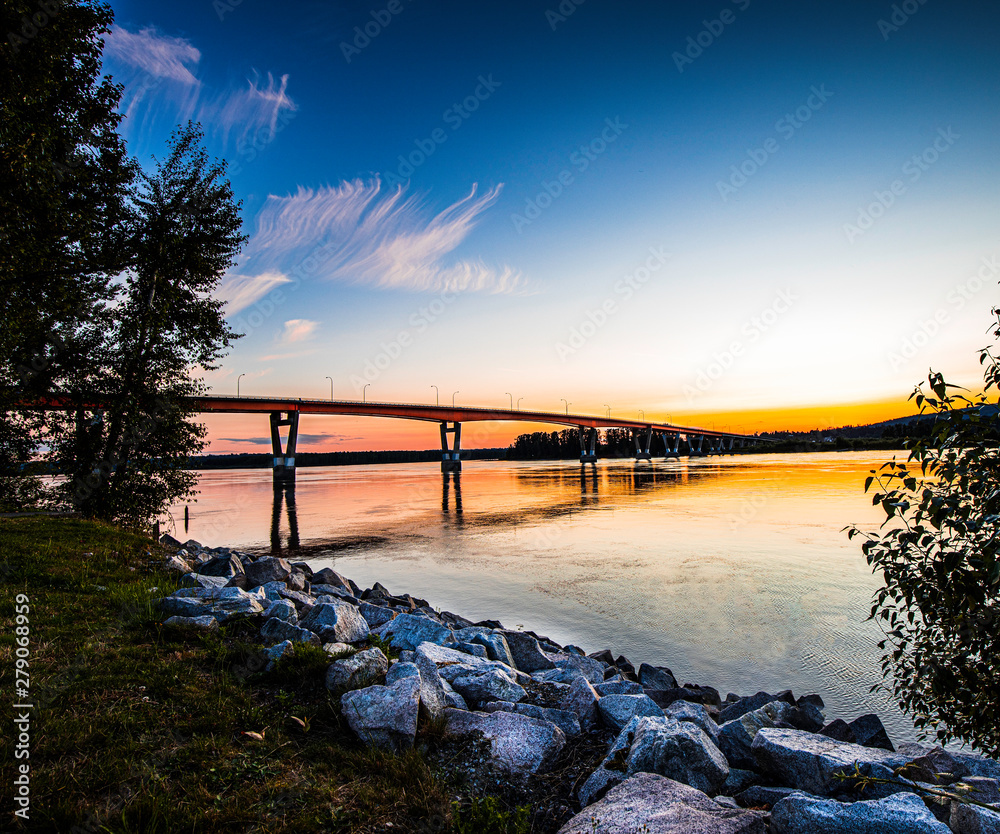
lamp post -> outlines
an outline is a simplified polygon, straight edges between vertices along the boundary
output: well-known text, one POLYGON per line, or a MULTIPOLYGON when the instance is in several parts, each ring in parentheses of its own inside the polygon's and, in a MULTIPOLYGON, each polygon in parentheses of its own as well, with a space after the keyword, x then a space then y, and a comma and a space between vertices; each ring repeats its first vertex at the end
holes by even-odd
POLYGON ((367 388, 372 384, 370 383, 366 383, 363 387, 363 402, 366 402, 366 392, 367 388))
POLYGON ((436 406, 439 406, 439 393, 438 386, 434 385, 429 386, 433 388, 434 388, 436 393, 436 406))
POLYGON ((517 401, 517 410, 520 410, 520 403, 523 398, 524 397, 519 397, 517 401))
POLYGON ((455 406, 455 396, 461 391, 456 391, 454 392, 453 393, 452 399, 453 409, 455 406))
POLYGON ((328 376, 327 375, 326 379, 330 380, 331 384, 331 396, 330 398, 332 402, 334 399, 334 383, 332 377, 328 376))
POLYGON ((242 373, 238 376, 237 381, 237 397, 241 396, 240 395, 240 379, 247 374, 243 373, 242 373))
POLYGON ((611 409, 610 405, 606 404, 603 405, 606 409, 607 415, 606 413, 607 419, 610 419, 611 415, 610 414, 611 409))
POLYGON ((639 417, 640 420, 644 420, 644 410, 639 409, 638 413, 639 417))
POLYGON ((513 399, 512 394, 508 393, 510 392, 505 392, 510 398, 510 410, 513 411, 513 399))
POLYGON ((564 401, 564 403, 566 407, 566 413, 568 417, 568 408, 571 403, 567 402, 567 400, 563 398, 560 398, 563 403, 564 401))

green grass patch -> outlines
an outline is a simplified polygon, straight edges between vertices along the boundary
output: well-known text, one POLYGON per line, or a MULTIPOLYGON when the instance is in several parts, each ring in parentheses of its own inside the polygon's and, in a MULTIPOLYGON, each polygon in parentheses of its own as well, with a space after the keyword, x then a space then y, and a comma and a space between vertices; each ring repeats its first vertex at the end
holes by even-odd
MULTIPOLYGON (((7 816, 0 825, 3 830, 110 832, 266 832, 525 831, 493 806, 458 812, 451 806, 456 794, 416 750, 397 756, 364 748, 350 730, 323 684, 328 658, 316 649, 300 648, 272 674, 261 672, 259 639, 253 622, 232 621, 216 635, 192 635, 162 626, 151 601, 177 588, 176 578, 162 571, 164 552, 149 539, 102 524, 67 518, 32 517, 0 520, 0 680, 6 693, 14 691, 14 607, 17 594, 28 595, 30 608, 30 685, 33 704, 30 747, 31 787, 30 825, 7 816)), ((10 786, 13 760, 7 755, 2 778, 10 786)))

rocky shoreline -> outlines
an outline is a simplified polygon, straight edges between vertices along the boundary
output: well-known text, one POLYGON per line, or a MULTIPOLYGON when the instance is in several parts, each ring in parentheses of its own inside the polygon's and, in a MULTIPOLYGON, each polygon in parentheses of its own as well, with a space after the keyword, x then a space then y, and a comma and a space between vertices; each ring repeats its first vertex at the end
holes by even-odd
POLYGON ((794 696, 791 691, 722 696, 713 687, 679 682, 669 668, 633 663, 607 649, 592 653, 490 620, 475 623, 406 594, 393 594, 379 584, 365 590, 329 568, 314 573, 308 564, 163 538, 160 542, 175 550, 166 567, 181 574, 182 589, 156 601, 167 627, 212 631, 236 615, 253 618, 259 625, 263 664, 271 667, 303 643, 324 649, 330 658, 325 685, 339 699, 342 715, 362 743, 399 751, 418 744, 418 728, 433 727, 442 744, 464 745, 477 753, 464 764, 549 798, 548 816, 561 823, 560 834, 607 832, 839 832, 1000 834, 1000 762, 920 744, 893 745, 877 715, 827 721, 821 695, 794 696))

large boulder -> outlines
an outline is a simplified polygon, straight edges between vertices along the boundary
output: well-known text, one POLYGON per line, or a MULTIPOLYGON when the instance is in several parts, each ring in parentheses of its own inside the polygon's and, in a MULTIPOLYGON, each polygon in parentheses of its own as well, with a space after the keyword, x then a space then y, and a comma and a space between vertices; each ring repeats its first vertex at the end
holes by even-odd
POLYGON ((578 790, 578 797, 581 807, 585 807, 603 797, 610 788, 621 783, 626 777, 628 755, 635 737, 635 731, 641 718, 635 716, 622 730, 610 746, 604 759, 578 790))
POLYGON ((336 600, 316 604, 301 621, 302 627, 310 630, 319 635, 323 642, 340 642, 353 643, 366 639, 370 633, 368 625, 355 606, 347 602, 336 600))
POLYGON ((485 629, 467 638, 461 638, 471 643, 481 645, 486 648, 489 659, 501 662, 512 667, 516 667, 510 648, 502 632, 493 632, 485 629))
POLYGON ((310 580, 313 585, 327 585, 334 586, 347 593, 354 595, 354 591, 351 586, 350 581, 335 571, 330 568, 325 568, 321 570, 313 573, 310 580))
POLYGON ((618 678, 611 680, 594 684, 595 691, 602 697, 610 695, 644 695, 645 693, 643 688, 639 683, 618 677, 618 678))
POLYGON ((492 755, 499 766, 513 774, 531 774, 545 770, 554 760, 565 744, 565 734, 553 723, 516 713, 504 712, 486 713, 465 711, 448 708, 445 712, 447 735, 459 736, 480 733, 490 742, 492 755))
POLYGON ((656 667, 646 663, 642 663, 639 668, 638 673, 639 682, 643 688, 649 689, 662 690, 674 689, 678 687, 678 683, 671 670, 666 667, 656 667))
POLYGON ((736 719, 748 712, 759 709, 767 704, 780 700, 785 701, 795 706, 795 702, 790 692, 785 692, 774 695, 761 691, 754 695, 742 698, 730 704, 722 709, 719 716, 719 723, 723 724, 736 719))
MULTIPOLYGON (((606 666, 602 663, 584 655, 572 653, 567 653, 555 660, 556 669, 560 669, 583 677, 592 684, 603 683, 606 666)), ((573 682, 569 679, 568 684, 573 682)))
POLYGON ((778 801, 772 808, 770 827, 771 834, 800 834, 804 832, 819 834, 938 834, 951 834, 948 826, 938 821, 919 797, 911 793, 899 793, 882 799, 842 803, 832 799, 824 799, 796 792, 778 801))
POLYGON ((318 647, 323 644, 318 635, 291 622, 274 617, 267 620, 261 629, 261 636, 266 647, 285 641, 309 643, 318 647))
POLYGON ((798 730, 764 727, 756 733, 751 749, 759 768, 774 778, 778 784, 794 787, 815 795, 828 796, 845 790, 845 783, 836 775, 853 772, 855 764, 877 768, 877 772, 885 771, 891 775, 891 770, 906 763, 907 757, 901 754, 849 743, 838 742, 823 736, 798 730))
POLYGON ((560 702, 560 707, 565 710, 573 712, 578 718, 582 730, 588 732, 598 726, 601 720, 598 708, 599 696, 594 688, 586 679, 579 677, 574 680, 560 702))
POLYGON ((598 709, 603 720, 610 728, 620 732, 634 716, 649 716, 662 717, 665 713, 647 695, 636 695, 622 694, 620 695, 608 695, 600 698, 598 702, 598 709))
POLYGON ((208 560, 195 567, 195 572, 202 575, 222 577, 232 577, 245 572, 242 562, 237 556, 233 555, 216 557, 208 560))
POLYGON ((884 749, 895 753, 895 749, 882 722, 877 715, 870 713, 861 716, 848 724, 854 735, 856 743, 863 746, 884 749))
POLYGON ((365 602, 361 602, 358 606, 359 613, 366 621, 370 628, 377 628, 385 624, 393 619, 397 616, 396 612, 389 608, 365 602))
POLYGON ((517 713, 553 723, 561 729, 568 738, 580 735, 581 731, 579 720, 575 714, 566 710, 542 707, 535 705, 523 703, 514 703, 503 701, 494 701, 484 705, 480 710, 486 712, 505 711, 517 713))
POLYGON ((527 694, 526 690, 515 682, 502 670, 494 668, 486 671, 469 674, 454 678, 451 682, 453 689, 462 695, 466 702, 474 708, 491 701, 501 701, 513 703, 523 700, 527 694))
POLYGON ((765 727, 771 728, 781 726, 787 726, 786 719, 795 707, 783 701, 774 701, 723 724, 719 730, 718 745, 732 766, 744 769, 753 769, 757 767, 757 761, 751 750, 751 745, 758 732, 765 727))
POLYGON ((527 676, 497 661, 493 661, 458 651, 451 647, 426 642, 417 646, 417 654, 421 653, 436 666, 441 677, 451 683, 457 678, 471 674, 478 674, 494 669, 499 669, 516 681, 527 678, 527 676))
POLYGON ((391 686, 373 686, 348 692, 341 697, 341 712, 356 735, 369 745, 398 752, 413 747, 418 722, 420 698, 420 682, 418 677, 405 677, 395 681, 391 686))
POLYGON ((388 659, 379 648, 371 648, 359 652, 349 657, 334 661, 327 669, 326 680, 326 686, 328 690, 343 689, 354 689, 365 686, 370 685, 385 675, 388 670, 388 659))
POLYGON ((501 633, 505 639, 516 668, 527 673, 555 668, 555 663, 543 653, 536 638, 523 632, 506 630, 501 633))
POLYGON ((422 643, 427 642, 440 645, 451 642, 452 638, 452 633, 450 629, 430 618, 405 613, 399 615, 386 624, 381 631, 383 638, 389 641, 394 648, 402 650, 414 650, 422 643))
POLYGON ((418 669, 420 680, 420 695, 421 707, 431 720, 436 720, 443 717, 445 708, 449 705, 443 679, 439 675, 436 665, 426 654, 418 650, 415 654, 414 663, 418 669))
POLYGON ((206 632, 217 632, 219 629, 219 624, 217 619, 210 615, 203 615, 194 617, 186 616, 179 616, 175 615, 166 619, 162 625, 172 627, 182 630, 206 632))
POLYGON ((691 786, 706 793, 716 793, 725 782, 729 774, 729 767, 725 758, 706 733, 694 724, 667 717, 642 717, 637 723, 634 737, 626 762, 627 771, 630 775, 639 772, 656 773, 691 786))
POLYGON ((720 727, 710 715, 704 705, 681 700, 674 702, 665 709, 665 714, 679 721, 692 723, 701 728, 712 740, 718 746, 720 727))
POLYGON ((758 812, 723 807, 698 790, 665 777, 648 773, 636 773, 606 793, 604 798, 585 808, 561 828, 558 834, 622 834, 641 831, 645 834, 765 834, 764 815, 758 812))
POLYGON ((271 581, 285 582, 291 574, 291 566, 285 559, 268 556, 243 566, 249 587, 256 587, 271 581))
POLYGON ((955 834, 1000 834, 1000 807, 996 810, 991 810, 976 806, 952 801, 948 821, 950 829, 955 834))

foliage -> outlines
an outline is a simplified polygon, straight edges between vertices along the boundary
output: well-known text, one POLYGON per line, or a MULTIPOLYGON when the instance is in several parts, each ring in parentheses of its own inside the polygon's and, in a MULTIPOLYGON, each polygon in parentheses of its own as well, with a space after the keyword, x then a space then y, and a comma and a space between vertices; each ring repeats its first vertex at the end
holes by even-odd
MULTIPOLYGON (((865 534, 852 527, 849 536, 863 535, 862 549, 874 572, 883 574, 884 586, 875 593, 870 616, 884 628, 882 674, 894 677, 893 690, 901 708, 912 716, 919 731, 933 732, 939 741, 962 740, 988 755, 1000 756, 1000 655, 996 653, 995 636, 1000 626, 1000 562, 998 556, 1000 525, 1000 435, 997 418, 1000 409, 988 399, 1000 379, 1000 365, 989 348, 984 348, 980 360, 984 368, 984 393, 975 395, 947 383, 940 373, 929 372, 926 392, 921 383, 911 396, 922 411, 936 416, 935 426, 928 435, 910 441, 907 462, 890 461, 871 473, 865 484, 866 491, 875 486, 873 501, 887 513, 881 534, 865 534)), ((995 310, 994 337, 1000 337, 1000 310, 995 310)))
POLYGON ((94 314, 109 297, 108 280, 125 262, 124 222, 128 189, 136 170, 117 131, 120 89, 100 75, 101 35, 111 27, 111 8, 100 2, 54 0, 43 7, 28 0, 10 0, 0 7, 0 32, 5 33, 0 62, 0 296, 4 307, 0 314, 0 505, 21 506, 39 498, 38 484, 22 472, 45 433, 43 415, 13 411, 13 404, 56 390, 79 374, 100 335, 94 314))
POLYGON ((474 799, 467 809, 460 810, 460 806, 455 805, 456 815, 454 827, 456 834, 527 834, 530 828, 529 807, 521 806, 513 811, 503 811, 495 797, 488 796, 481 799, 474 799))
POLYGON ((191 494, 197 476, 186 470, 187 458, 205 447, 203 427, 191 421, 192 413, 184 398, 203 392, 203 385, 191 375, 191 368, 213 369, 235 335, 224 322, 221 303, 210 296, 242 245, 239 212, 221 163, 210 163, 201 143, 201 129, 191 124, 174 134, 169 155, 152 174, 142 174, 133 202, 128 267, 116 280, 114 302, 101 312, 103 337, 94 354, 88 377, 71 392, 76 410, 61 417, 50 459, 72 462, 62 492, 83 514, 140 526, 174 500, 191 494), (104 406, 95 410, 93 400, 104 406))

